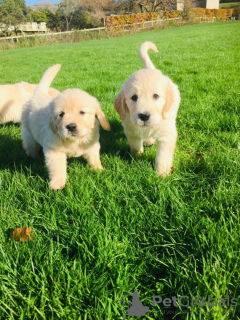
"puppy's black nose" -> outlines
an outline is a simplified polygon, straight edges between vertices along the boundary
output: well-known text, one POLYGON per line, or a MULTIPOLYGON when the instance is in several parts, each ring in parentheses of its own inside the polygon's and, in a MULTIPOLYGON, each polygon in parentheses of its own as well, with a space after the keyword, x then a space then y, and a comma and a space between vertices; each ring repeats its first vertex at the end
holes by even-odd
POLYGON ((71 123, 67 125, 66 124, 66 128, 71 132, 72 132, 76 131, 77 125, 75 123, 71 123))
POLYGON ((150 113, 139 113, 138 116, 140 120, 145 121, 149 120, 150 116, 150 113))

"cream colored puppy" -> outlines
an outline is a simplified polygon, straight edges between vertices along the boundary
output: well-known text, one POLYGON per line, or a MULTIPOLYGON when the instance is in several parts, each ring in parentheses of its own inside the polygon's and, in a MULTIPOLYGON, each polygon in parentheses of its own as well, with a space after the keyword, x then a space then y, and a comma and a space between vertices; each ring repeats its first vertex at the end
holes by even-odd
MULTIPOLYGON (((21 122, 21 117, 23 104, 29 100, 33 94, 33 93, 37 86, 36 84, 31 84, 24 82, 19 82, 21 83, 14 84, 0 85, 0 123, 6 123, 11 121, 14 122, 21 122)), ((57 90, 49 87, 48 94, 52 97, 54 97, 60 92, 57 90)))
POLYGON ((120 92, 114 102, 115 108, 119 114, 131 149, 132 154, 139 154, 143 153, 143 145, 150 146, 157 140, 157 153, 155 161, 158 174, 164 177, 170 173, 172 164, 175 146, 177 137, 177 133, 175 121, 180 102, 180 94, 178 88, 167 76, 163 75, 161 71, 156 70, 147 53, 148 49, 158 53, 156 46, 150 42, 146 42, 141 45, 139 55, 146 69, 140 70, 132 74, 126 83, 124 83, 120 92))
POLYGON ((60 69, 61 65, 55 65, 46 71, 32 97, 23 107, 22 118, 22 134, 23 144, 27 154, 34 158, 38 155, 39 148, 42 146, 50 178, 50 187, 53 189, 59 189, 65 186, 67 175, 67 171, 66 167, 67 157, 76 157, 83 156, 94 169, 103 169, 100 159, 99 152, 100 148, 99 139, 99 121, 102 127, 106 130, 110 130, 109 123, 101 109, 97 99, 91 96, 87 93, 79 89, 67 89, 53 99, 49 98, 48 94, 48 89, 55 76, 60 69))

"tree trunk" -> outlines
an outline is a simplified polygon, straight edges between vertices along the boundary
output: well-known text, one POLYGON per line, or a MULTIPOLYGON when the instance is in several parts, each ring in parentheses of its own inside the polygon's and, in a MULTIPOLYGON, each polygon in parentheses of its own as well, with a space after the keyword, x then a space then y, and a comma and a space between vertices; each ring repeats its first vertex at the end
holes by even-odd
POLYGON ((69 22, 67 16, 66 19, 66 31, 69 31, 69 22))

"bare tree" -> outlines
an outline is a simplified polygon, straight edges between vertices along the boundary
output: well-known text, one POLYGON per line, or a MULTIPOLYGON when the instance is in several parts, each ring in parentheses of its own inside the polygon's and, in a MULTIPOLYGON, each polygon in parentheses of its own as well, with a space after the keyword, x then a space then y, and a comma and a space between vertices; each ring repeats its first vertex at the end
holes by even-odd
POLYGON ((182 9, 181 14, 182 18, 186 20, 191 20, 193 17, 193 13, 192 9, 194 8, 193 1, 191 0, 184 0, 182 9))
POLYGON ((116 0, 114 7, 114 11, 119 14, 125 13, 128 12, 136 12, 136 10, 134 8, 134 4, 132 0, 128 1, 130 0, 118 0, 117 2, 116 0))
POLYGON ((112 8, 114 3, 113 0, 80 0, 81 6, 84 9, 91 13, 93 12, 94 13, 101 11, 103 11, 101 12, 107 11, 111 8, 112 8))
POLYGON ((116 6, 116 11, 117 9, 126 7, 131 8, 130 11, 137 12, 141 11, 140 12, 142 13, 147 12, 155 12, 161 10, 166 10, 170 8, 168 7, 174 4, 175 4, 175 0, 124 0, 126 1, 122 0, 121 1, 117 1, 118 3, 116 6))
POLYGON ((112 0, 80 0, 82 10, 89 13, 91 18, 91 23, 94 25, 98 25, 102 18, 106 12, 110 12, 114 10, 114 1, 112 0))
POLYGON ((75 12, 79 9, 80 5, 79 1, 77 0, 61 0, 61 1, 59 4, 59 10, 60 14, 64 17, 66 24, 66 29, 68 32, 70 24, 75 12))

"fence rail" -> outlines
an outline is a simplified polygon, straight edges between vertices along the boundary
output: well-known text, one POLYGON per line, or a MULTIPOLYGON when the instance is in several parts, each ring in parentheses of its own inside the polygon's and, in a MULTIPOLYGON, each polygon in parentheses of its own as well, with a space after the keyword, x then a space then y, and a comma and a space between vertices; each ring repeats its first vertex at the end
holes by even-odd
MULTIPOLYGON (((70 31, 46 33, 26 34, 22 33, 24 34, 18 36, 0 37, 0 41, 2 40, 6 40, 17 41, 21 38, 42 37, 53 36, 58 35, 69 34, 77 32, 87 32, 98 31, 99 34, 102 30, 108 30, 107 26, 104 27, 102 27, 87 29, 76 30, 70 31)), ((151 27, 165 22, 163 21, 171 21, 173 20, 178 21, 179 17, 176 18, 160 19, 142 22, 140 22, 132 24, 128 24, 120 26, 111 26, 114 28, 119 28, 126 32, 132 29, 139 30, 151 27)), ((208 21, 208 22, 212 22, 216 21, 216 17, 213 17, 210 21, 201 17, 197 17, 195 18, 200 20, 200 23, 208 21)))
POLYGON ((66 31, 62 32, 48 33, 44 33, 38 34, 40 33, 34 34, 24 34, 17 36, 0 37, 0 40, 12 40, 12 41, 16 39, 33 37, 50 36, 66 34, 70 34, 76 32, 85 32, 98 31, 100 34, 101 30, 107 29, 104 27, 100 27, 98 28, 84 29, 80 30, 66 31))

